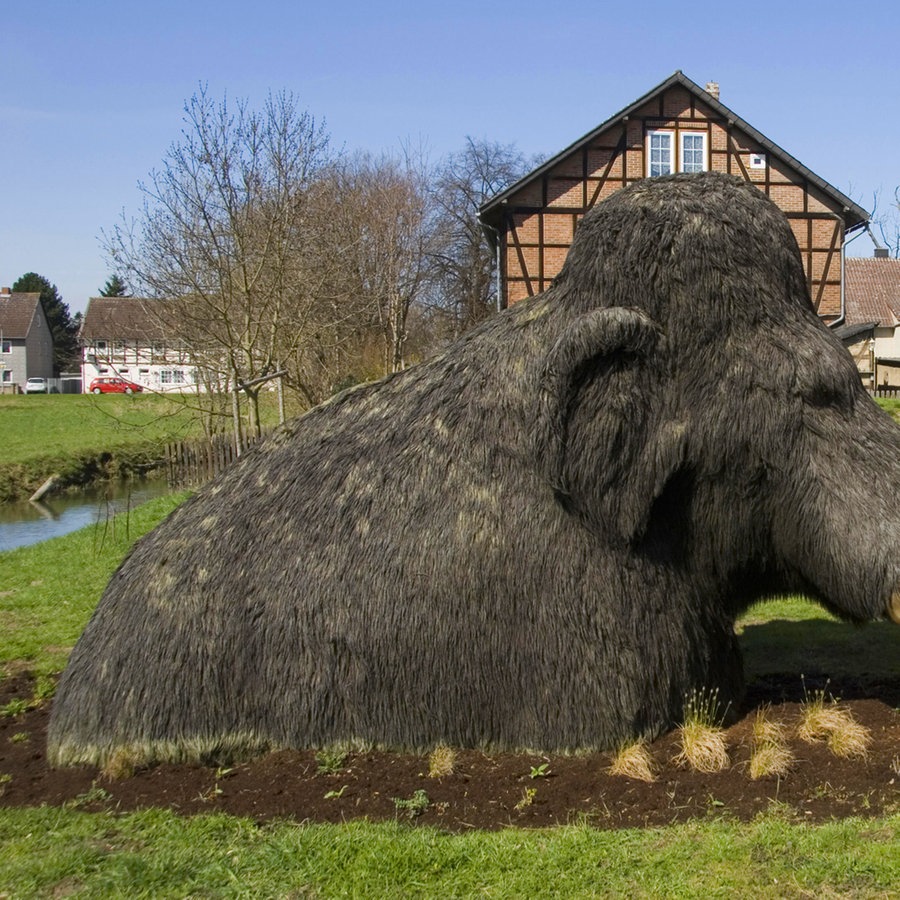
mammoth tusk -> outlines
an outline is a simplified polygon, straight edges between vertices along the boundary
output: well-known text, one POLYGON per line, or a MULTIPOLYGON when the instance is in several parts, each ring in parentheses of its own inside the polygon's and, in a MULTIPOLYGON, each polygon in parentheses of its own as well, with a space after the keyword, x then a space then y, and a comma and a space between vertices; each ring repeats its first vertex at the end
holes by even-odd
POLYGON ((900 625, 900 589, 896 589, 893 593, 887 607, 887 613, 889 618, 896 624, 900 625))

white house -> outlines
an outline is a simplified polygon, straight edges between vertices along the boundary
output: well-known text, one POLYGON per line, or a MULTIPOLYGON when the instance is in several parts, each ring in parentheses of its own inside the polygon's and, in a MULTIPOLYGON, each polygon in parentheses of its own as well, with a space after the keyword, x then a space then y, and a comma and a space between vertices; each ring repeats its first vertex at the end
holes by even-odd
POLYGON ((120 376, 153 392, 184 392, 200 390, 197 370, 185 348, 166 331, 163 314, 165 301, 128 297, 99 297, 89 299, 79 334, 82 350, 82 390, 88 393, 92 379, 99 376, 120 376))

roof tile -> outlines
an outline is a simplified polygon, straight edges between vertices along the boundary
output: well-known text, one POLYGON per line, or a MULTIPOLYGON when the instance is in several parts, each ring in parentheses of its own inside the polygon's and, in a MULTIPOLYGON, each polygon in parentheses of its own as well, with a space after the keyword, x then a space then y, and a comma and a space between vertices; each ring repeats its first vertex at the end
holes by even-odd
POLYGON ((900 324, 900 260, 887 258, 860 258, 848 257, 845 261, 845 308, 847 325, 856 325, 875 322, 882 326, 893 327, 900 324))
POLYGON ((35 314, 35 309, 40 301, 40 294, 36 292, 17 292, 8 294, 0 294, 0 330, 5 338, 14 339, 22 339, 26 338, 35 314))

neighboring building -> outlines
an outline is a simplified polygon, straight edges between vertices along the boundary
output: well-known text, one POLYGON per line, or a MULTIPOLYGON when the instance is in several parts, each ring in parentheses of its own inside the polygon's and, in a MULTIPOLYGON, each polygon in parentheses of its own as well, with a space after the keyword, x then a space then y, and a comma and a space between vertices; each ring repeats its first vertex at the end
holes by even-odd
POLYGON ((164 323, 165 316, 160 314, 166 301, 148 300, 129 297, 101 297, 89 299, 79 334, 82 350, 82 383, 84 392, 88 392, 92 379, 101 375, 116 375, 156 392, 182 392, 198 390, 196 370, 185 348, 168 333, 164 323))
POLYGON ((786 214, 799 244, 814 306, 825 321, 839 321, 843 311, 842 249, 847 235, 867 224, 868 213, 722 104, 716 83, 702 89, 679 71, 484 205, 479 215, 487 233, 499 250, 502 283, 500 303, 504 306, 545 290, 560 270, 582 216, 599 201, 630 183, 655 175, 712 170, 733 174, 759 186, 786 214))
POLYGON ((866 387, 872 390, 888 387, 900 388, 900 260, 887 258, 886 251, 876 252, 876 258, 847 258, 845 262, 846 284, 846 321, 835 331, 853 356, 866 387))
POLYGON ((40 293, 12 293, 7 286, 0 289, 0 392, 24 392, 25 381, 31 377, 43 377, 50 382, 53 376, 53 339, 40 300, 40 293))

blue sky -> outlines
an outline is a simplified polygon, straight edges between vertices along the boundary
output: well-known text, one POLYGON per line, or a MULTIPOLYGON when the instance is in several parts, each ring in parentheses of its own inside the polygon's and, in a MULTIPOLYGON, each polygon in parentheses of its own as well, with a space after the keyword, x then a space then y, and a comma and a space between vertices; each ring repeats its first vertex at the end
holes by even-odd
MULTIPOLYGON (((425 146, 433 160, 462 146, 467 135, 515 144, 527 154, 554 154, 679 69, 701 86, 711 79, 721 83, 721 101, 825 179, 871 210, 876 190, 885 208, 900 180, 898 86, 900 82, 900 5, 879 0, 857 5, 820 0, 697 3, 509 2, 398 3, 159 0, 150 3, 56 0, 34 3, 7 1, 0 5, 0 283, 7 286, 26 271, 36 271, 54 282, 73 313, 100 289, 111 272, 99 244, 100 232, 141 208, 137 183, 162 161, 168 146, 179 137, 184 102, 205 82, 213 98, 245 98, 260 107, 268 91, 294 91, 302 107, 326 123, 335 145, 378 152, 398 150, 404 142, 425 146)), ((850 249, 868 256, 872 244, 863 236, 850 249)))

